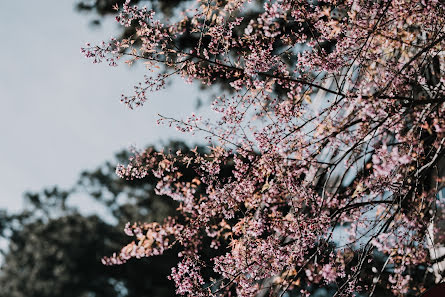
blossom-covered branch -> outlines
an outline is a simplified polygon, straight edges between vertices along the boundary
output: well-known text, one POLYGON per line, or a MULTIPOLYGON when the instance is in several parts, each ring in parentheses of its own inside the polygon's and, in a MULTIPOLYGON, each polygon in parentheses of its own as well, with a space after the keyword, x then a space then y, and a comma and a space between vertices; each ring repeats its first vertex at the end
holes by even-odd
POLYGON ((172 272, 178 293, 194 296, 216 296, 223 295, 252 296, 279 295, 308 296, 320 287, 328 287, 337 296, 351 296, 360 291, 375 292, 377 286, 386 280, 385 292, 398 296, 412 295, 424 290, 429 278, 439 282, 444 273, 438 269, 417 271, 418 267, 433 267, 435 257, 431 252, 443 243, 444 237, 430 236, 431 225, 437 233, 438 220, 443 219, 443 201, 438 194, 444 185, 445 83, 445 7, 438 1, 369 1, 365 0, 325 1, 276 0, 264 1, 233 0, 221 1, 203 0, 190 3, 190 7, 179 17, 167 22, 156 18, 153 10, 125 3, 116 18, 123 26, 135 26, 136 34, 129 38, 82 49, 86 56, 97 62, 105 60, 114 65, 120 59, 128 57, 127 63, 143 62, 151 72, 163 65, 166 73, 148 77, 136 87, 134 96, 124 96, 122 101, 132 108, 145 103, 147 93, 162 88, 170 75, 179 74, 188 82, 198 81, 207 86, 222 82, 227 88, 211 103, 216 117, 207 120, 193 114, 187 121, 164 116, 161 120, 186 133, 205 132, 214 146, 208 153, 188 152, 165 153, 145 152, 136 155, 127 166, 118 167, 117 173, 124 178, 140 178, 152 171, 158 179, 157 192, 180 202, 178 216, 160 224, 129 225, 127 233, 137 239, 118 254, 104 260, 106 264, 122 263, 128 259, 157 255, 173 245, 180 246, 182 260, 172 272), (196 175, 192 180, 185 179, 181 168, 192 168, 196 175), (231 166, 230 176, 219 174, 224 166, 231 166), (186 47, 179 42, 184 34, 191 37, 186 47), (216 251, 210 256, 205 252, 209 246, 216 251))

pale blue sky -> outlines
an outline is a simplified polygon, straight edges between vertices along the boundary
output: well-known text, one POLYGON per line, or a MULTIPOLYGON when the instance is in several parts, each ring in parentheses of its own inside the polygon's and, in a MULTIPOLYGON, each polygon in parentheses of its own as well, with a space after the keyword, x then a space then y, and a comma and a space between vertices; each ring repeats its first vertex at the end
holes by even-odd
POLYGON ((129 110, 119 102, 120 94, 130 89, 143 75, 143 68, 130 70, 126 64, 116 68, 93 64, 80 54, 80 49, 87 41, 98 42, 111 37, 117 25, 111 20, 98 29, 92 29, 88 24, 92 17, 74 12, 74 0, 14 1, 2 1, 0 12, 0 62, 0 207, 18 211, 22 205, 22 193, 27 190, 37 191, 48 185, 71 186, 82 169, 94 168, 106 160, 111 159, 115 152, 132 145, 143 147, 147 144, 154 144, 178 137, 179 133, 170 128, 156 126, 157 113, 180 118, 185 117, 193 111, 197 88, 176 80, 174 86, 165 91, 153 94, 152 100, 141 109, 134 111, 129 110))

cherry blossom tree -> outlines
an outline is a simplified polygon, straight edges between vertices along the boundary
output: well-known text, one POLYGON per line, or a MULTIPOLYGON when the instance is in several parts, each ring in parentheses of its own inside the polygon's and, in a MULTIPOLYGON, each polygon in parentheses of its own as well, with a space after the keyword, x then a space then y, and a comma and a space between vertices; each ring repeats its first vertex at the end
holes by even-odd
POLYGON ((111 257, 102 259, 105 264, 121 264, 129 259, 158 255, 175 246, 181 247, 180 261, 170 274, 179 294, 194 296, 307 296, 323 287, 335 296, 351 296, 357 293, 375 296, 379 285, 395 296, 415 295, 425 290, 428 280, 443 281, 443 239, 444 200, 439 194, 444 185, 445 81, 445 6, 440 1, 382 0, 311 1, 299 0, 254 1, 244 0, 200 0, 190 2, 182 14, 169 20, 157 18, 153 10, 127 3, 116 7, 116 19, 122 26, 135 28, 135 34, 125 39, 113 39, 96 46, 88 45, 81 51, 89 58, 115 66, 122 60, 129 64, 140 62, 145 63, 150 74, 134 87, 135 94, 122 96, 121 101, 131 109, 144 105, 149 93, 164 88, 170 76, 179 75, 187 82, 197 81, 210 86, 222 80, 231 88, 222 90, 210 106, 216 114, 210 120, 194 114, 185 120, 161 116, 159 121, 187 133, 204 133, 211 146, 211 152, 203 155, 195 151, 162 153, 143 151, 135 154, 126 165, 117 166, 116 173, 124 179, 138 179, 152 172, 158 179, 157 192, 181 203, 176 215, 161 222, 128 222, 125 232, 136 239, 111 257), (177 169, 185 167, 194 169, 198 177, 190 180, 177 169), (185 34, 194 37, 188 49, 178 43, 185 34), (234 169, 229 176, 221 174, 221 167, 233 163, 234 169), (210 257, 202 252, 210 246, 216 251, 210 257), (259 11, 255 18, 249 17, 252 11, 259 11), (166 67, 164 72, 156 71, 161 65, 166 67))

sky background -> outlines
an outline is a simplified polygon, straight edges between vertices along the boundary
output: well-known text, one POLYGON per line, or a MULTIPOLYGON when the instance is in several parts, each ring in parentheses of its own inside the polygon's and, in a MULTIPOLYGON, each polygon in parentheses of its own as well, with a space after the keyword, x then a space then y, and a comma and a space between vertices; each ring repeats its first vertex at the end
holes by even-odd
POLYGON ((89 25, 92 15, 80 14, 74 10, 74 0, 45 0, 41 1, 2 1, 0 12, 0 57, 1 61, 0 76, 0 208, 16 211, 23 207, 22 193, 26 191, 38 191, 47 186, 58 185, 65 188, 73 185, 82 170, 95 168, 106 160, 111 160, 115 153, 132 145, 142 148, 149 144, 162 144, 171 139, 187 138, 190 142, 189 135, 181 135, 172 128, 156 126, 157 113, 183 119, 193 111, 198 93, 197 86, 188 85, 178 79, 165 91, 152 94, 151 101, 138 110, 130 110, 120 103, 120 93, 128 93, 134 84, 143 78, 144 68, 131 69, 125 64, 113 68, 103 64, 93 64, 80 53, 80 48, 87 42, 98 43, 111 37, 117 32, 118 25, 111 19, 97 29, 89 25))

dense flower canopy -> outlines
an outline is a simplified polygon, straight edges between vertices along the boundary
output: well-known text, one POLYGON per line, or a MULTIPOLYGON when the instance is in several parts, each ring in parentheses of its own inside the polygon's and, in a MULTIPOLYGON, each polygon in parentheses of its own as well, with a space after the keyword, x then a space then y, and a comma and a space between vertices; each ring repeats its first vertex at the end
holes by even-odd
POLYGON ((182 260, 171 273, 179 294, 198 296, 236 295, 241 296, 308 296, 315 288, 324 286, 333 290, 335 296, 350 296, 361 290, 372 296, 378 283, 385 282, 394 295, 414 294, 424 290, 426 274, 434 275, 439 282, 441 275, 434 263, 436 249, 444 242, 437 229, 443 216, 443 201, 437 195, 443 185, 445 110, 445 6, 439 1, 381 0, 312 1, 300 0, 252 1, 244 0, 201 0, 193 2, 180 15, 169 20, 158 19, 151 9, 131 5, 128 0, 118 11, 117 21, 124 26, 136 26, 136 34, 128 39, 113 39, 98 46, 87 45, 82 51, 96 62, 105 61, 114 66, 123 58, 129 64, 141 60, 153 74, 135 86, 135 95, 122 95, 122 101, 131 108, 145 104, 148 92, 162 89, 171 75, 179 75, 189 82, 198 81, 210 86, 221 80, 230 86, 212 101, 215 118, 207 119, 194 115, 185 120, 163 117, 159 120, 187 133, 204 132, 213 145, 208 154, 173 152, 158 153, 151 151, 136 153, 126 166, 119 166, 116 173, 126 179, 142 178, 151 170, 158 179, 157 192, 180 202, 177 215, 162 222, 129 223, 125 232, 136 239, 110 258, 104 258, 105 264, 119 264, 129 259, 157 255, 176 245, 180 245, 182 260), (194 36, 196 42, 189 48, 181 47, 177 42, 183 34, 194 36), (178 167, 186 165, 198 174, 192 180, 182 175, 178 167), (235 167, 229 177, 220 175, 221 167, 229 164, 235 167), (413 277, 416 267, 426 267, 421 277, 413 277), (208 245, 216 251, 212 256, 203 254, 208 245), (156 69, 165 66, 163 73, 156 69))

